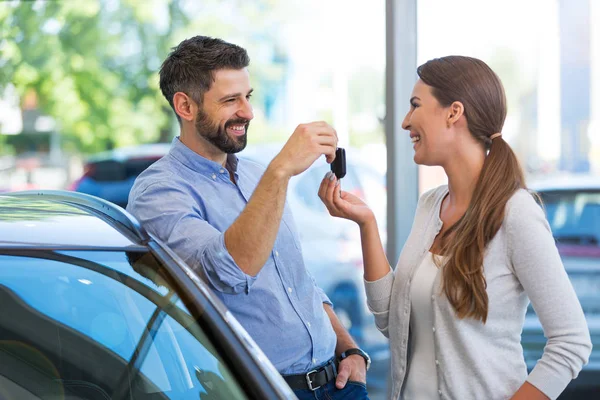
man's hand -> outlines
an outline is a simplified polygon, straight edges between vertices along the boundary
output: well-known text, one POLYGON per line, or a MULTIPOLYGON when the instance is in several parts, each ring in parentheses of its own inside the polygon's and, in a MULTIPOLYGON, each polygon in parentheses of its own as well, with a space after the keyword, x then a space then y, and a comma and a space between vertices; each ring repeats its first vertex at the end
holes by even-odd
POLYGON ((335 154, 338 140, 336 132, 331 126, 324 122, 314 122, 306 124, 302 124, 298 126, 280 152, 273 160, 268 168, 274 168, 279 172, 288 177, 294 176, 303 172, 315 162, 321 155, 325 155, 328 163, 331 163, 335 158, 335 154))
POLYGON ((365 359, 358 355, 351 355, 346 358, 340 362, 339 366, 338 375, 336 379, 336 387, 339 389, 343 389, 345 386, 348 380, 357 382, 366 383, 366 366, 365 359))

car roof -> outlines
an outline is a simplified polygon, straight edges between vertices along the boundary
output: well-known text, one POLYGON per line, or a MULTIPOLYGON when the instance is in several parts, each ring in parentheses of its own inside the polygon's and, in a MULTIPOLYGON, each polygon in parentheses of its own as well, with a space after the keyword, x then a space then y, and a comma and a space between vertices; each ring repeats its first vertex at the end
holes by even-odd
POLYGON ((171 145, 170 143, 156 143, 152 144, 143 144, 141 145, 118 148, 108 151, 98 153, 93 155, 88 158, 87 162, 96 162, 109 160, 122 161, 134 158, 161 157, 165 155, 169 152, 171 145))
POLYGON ((138 250, 145 249, 144 244, 148 236, 135 219, 124 210, 111 203, 85 194, 62 191, 30 191, 1 194, 0 199, 0 248, 9 249, 96 249, 109 250, 113 249, 138 250))
POLYGON ((580 175, 571 174, 567 175, 562 175, 549 177, 532 181, 528 186, 535 191, 558 191, 589 190, 600 190, 600 176, 582 174, 580 175))

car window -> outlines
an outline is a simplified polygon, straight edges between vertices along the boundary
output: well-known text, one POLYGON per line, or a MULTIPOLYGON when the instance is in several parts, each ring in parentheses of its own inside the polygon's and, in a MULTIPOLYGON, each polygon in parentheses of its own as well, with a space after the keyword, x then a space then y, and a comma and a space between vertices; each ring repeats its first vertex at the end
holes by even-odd
POLYGON ((587 244, 596 246, 600 245, 600 191, 550 191, 546 192, 540 192, 546 210, 547 218, 551 227, 553 234, 559 243, 570 244, 587 244))
POLYGON ((130 159, 125 162, 125 177, 128 178, 136 177, 140 174, 151 165, 159 159, 159 157, 150 157, 148 158, 136 158, 130 159))
POLYGON ((2 309, 0 320, 0 387, 8 391, 8 398, 94 399, 243 399, 247 397, 203 330, 177 295, 161 277, 156 258, 150 253, 75 251, 0 254, 0 302, 2 309))
POLYGON ((121 162, 113 160, 105 160, 88 164, 87 168, 88 170, 87 175, 96 181, 100 182, 117 181, 125 179, 126 175, 124 166, 121 162))

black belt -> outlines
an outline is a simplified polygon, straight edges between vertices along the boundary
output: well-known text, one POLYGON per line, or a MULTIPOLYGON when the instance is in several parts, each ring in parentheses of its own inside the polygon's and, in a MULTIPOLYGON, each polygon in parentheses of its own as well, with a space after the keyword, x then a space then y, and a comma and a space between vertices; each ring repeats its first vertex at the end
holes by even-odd
POLYGON ((305 374, 289 375, 284 375, 283 377, 292 390, 309 390, 314 391, 330 382, 337 377, 337 367, 335 357, 331 359, 324 365, 305 374))

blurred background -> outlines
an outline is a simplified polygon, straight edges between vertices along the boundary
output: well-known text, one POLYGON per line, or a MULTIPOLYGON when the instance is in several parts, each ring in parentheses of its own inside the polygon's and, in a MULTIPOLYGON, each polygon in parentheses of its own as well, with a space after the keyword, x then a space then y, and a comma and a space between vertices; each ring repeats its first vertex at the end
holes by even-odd
MULTIPOLYGON (((0 192, 28 189, 68 189, 93 194, 123 206, 136 175, 165 153, 178 128, 174 115, 158 87, 158 69, 171 48, 187 37, 200 34, 219 37, 248 49, 255 116, 249 131, 249 146, 241 155, 267 163, 299 123, 320 119, 332 123, 340 136, 340 145, 348 149, 349 173, 342 186, 366 199, 378 215, 382 236, 386 240, 387 211, 386 82, 386 4, 405 1, 311 0, 40 0, 0 2, 0 192)), ((457 54, 482 58, 497 72, 507 89, 508 115, 503 134, 520 158, 531 186, 540 192, 546 203, 547 214, 569 274, 583 304, 595 344, 600 336, 600 66, 600 23, 600 2, 595 0, 412 0, 416 8, 416 65, 436 57, 457 54)), ((368 380, 373 399, 383 398, 387 387, 389 353, 385 339, 375 329, 365 304, 358 230, 352 224, 330 218, 315 193, 328 165, 318 163, 293 181, 288 195, 298 223, 307 265, 330 296, 342 320, 375 361, 368 380)), ((571 385, 562 398, 591 398, 600 394, 600 354, 595 351, 580 378, 571 385)), ((524 357, 531 368, 542 354, 545 337, 532 309, 523 334, 524 357)), ((417 193, 447 182, 442 169, 419 166, 417 193)), ((407 132, 396 139, 410 147, 407 132)), ((401 72, 411 79, 417 79, 413 70, 401 72)), ((408 112, 408 98, 399 100, 408 112)))

